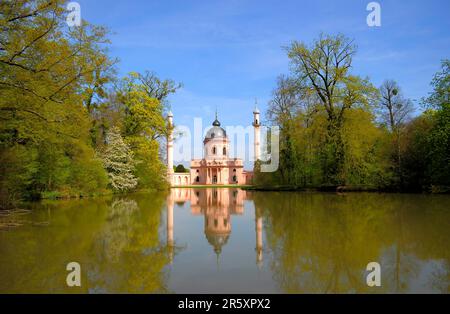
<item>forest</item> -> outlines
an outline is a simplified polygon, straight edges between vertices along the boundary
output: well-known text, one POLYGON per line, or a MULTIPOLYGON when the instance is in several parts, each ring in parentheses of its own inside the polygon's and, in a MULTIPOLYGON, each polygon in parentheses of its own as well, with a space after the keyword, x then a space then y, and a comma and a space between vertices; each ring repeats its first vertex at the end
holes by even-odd
POLYGON ((260 172, 260 161, 255 167, 256 185, 262 187, 285 186, 299 188, 317 187, 321 188, 352 187, 357 190, 372 190, 443 193, 449 192, 450 180, 450 60, 443 59, 439 70, 431 80, 432 93, 415 102, 402 92, 401 86, 392 78, 388 78, 377 88, 369 78, 353 73, 352 61, 357 52, 357 47, 353 40, 341 34, 337 35, 321 34, 313 43, 307 43, 294 41, 285 49, 290 62, 290 70, 288 74, 279 75, 266 116, 267 124, 280 126, 280 165, 276 174, 260 172))
MULTIPOLYGON (((45 198, 81 197, 138 190, 162 190, 167 188, 166 171, 162 156, 162 144, 170 129, 163 116, 168 107, 168 96, 176 92, 183 85, 170 79, 161 79, 152 71, 132 72, 124 77, 117 75, 119 60, 110 56, 110 31, 104 27, 91 24, 83 20, 79 27, 67 26, 65 1, 0 1, 0 209, 12 207, 18 201, 45 198)), ((279 76, 266 116, 267 124, 279 125, 281 133, 279 170, 275 173, 260 173, 256 164, 255 184, 261 186, 317 187, 322 186, 361 186, 393 191, 448 192, 450 184, 450 150, 449 59, 443 59, 440 70, 431 81, 433 91, 417 104, 404 95, 398 83, 390 77, 378 88, 368 78, 352 73, 352 61, 357 52, 356 43, 343 35, 321 34, 313 43, 293 42, 285 49, 291 64, 290 73, 279 76)))
POLYGON ((115 192, 124 192, 139 189, 166 189, 165 167, 160 158, 160 143, 169 129, 163 115, 167 105, 167 97, 182 85, 170 80, 162 80, 152 72, 132 73, 120 79, 117 74, 118 61, 109 55, 109 29, 84 22, 78 27, 67 27, 65 1, 0 1, 0 109, 1 113, 0 136, 0 208, 7 208, 24 199, 79 197, 115 192))

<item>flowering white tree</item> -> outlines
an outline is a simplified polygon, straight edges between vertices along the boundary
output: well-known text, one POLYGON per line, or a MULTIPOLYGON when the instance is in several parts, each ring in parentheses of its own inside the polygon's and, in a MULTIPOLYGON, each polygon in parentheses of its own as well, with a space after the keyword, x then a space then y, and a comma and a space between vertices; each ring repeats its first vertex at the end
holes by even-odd
POLYGON ((138 181, 134 174, 135 166, 134 155, 132 151, 124 141, 120 133, 120 130, 116 127, 114 127, 108 131, 106 138, 107 144, 105 149, 102 154, 103 164, 108 173, 110 183, 114 190, 121 191, 126 191, 131 190, 136 187, 138 181))

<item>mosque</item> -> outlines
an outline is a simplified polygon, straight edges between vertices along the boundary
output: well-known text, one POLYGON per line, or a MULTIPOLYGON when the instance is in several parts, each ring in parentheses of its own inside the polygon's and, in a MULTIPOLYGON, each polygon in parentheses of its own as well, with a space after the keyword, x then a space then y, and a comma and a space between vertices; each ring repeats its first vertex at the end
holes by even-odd
MULTIPOLYGON (((252 184, 253 178, 253 172, 244 170, 244 164, 242 159, 238 158, 230 158, 229 153, 230 142, 226 132, 221 126, 216 113, 216 119, 213 121, 212 126, 207 132, 203 142, 204 147, 202 159, 192 159, 190 163, 190 169, 189 173, 175 173, 173 167, 173 150, 174 142, 172 133, 170 133, 167 139, 167 178, 171 186, 219 185, 248 185, 252 184)), ((254 152, 255 160, 258 160, 260 155, 260 112, 256 106, 253 112, 254 142, 254 152)), ((173 127, 173 115, 170 111, 167 116, 169 125, 173 127)))

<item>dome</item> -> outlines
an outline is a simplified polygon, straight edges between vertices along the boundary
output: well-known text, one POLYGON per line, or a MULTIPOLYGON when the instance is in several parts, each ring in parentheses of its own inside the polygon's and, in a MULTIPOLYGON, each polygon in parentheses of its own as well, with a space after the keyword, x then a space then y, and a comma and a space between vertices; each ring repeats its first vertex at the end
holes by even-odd
POLYGON ((222 128, 219 126, 214 126, 208 130, 206 134, 205 139, 210 139, 220 137, 226 137, 226 131, 222 128))
POLYGON ((218 138, 223 138, 227 137, 226 132, 221 126, 221 124, 218 119, 217 117, 217 113, 216 112, 216 117, 213 123, 212 124, 213 127, 208 130, 205 137, 205 140, 209 139, 218 138))

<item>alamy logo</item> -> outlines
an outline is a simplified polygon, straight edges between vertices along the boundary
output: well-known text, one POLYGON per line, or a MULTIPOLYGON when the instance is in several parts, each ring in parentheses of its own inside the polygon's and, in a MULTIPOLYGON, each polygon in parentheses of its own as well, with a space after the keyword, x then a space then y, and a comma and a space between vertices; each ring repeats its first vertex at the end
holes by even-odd
POLYGON ((67 263, 66 270, 71 272, 66 276, 66 283, 68 287, 81 287, 81 267, 79 263, 75 262, 72 262, 68 264, 67 263))
POLYGON ((381 25, 381 5, 377 2, 369 2, 366 8, 367 11, 371 11, 368 15, 366 20, 369 27, 380 27, 381 25))
POLYGON ((77 2, 69 2, 67 5, 67 9, 69 13, 66 19, 66 22, 69 27, 75 27, 81 26, 81 7, 79 3, 77 2))
POLYGON ((369 287, 380 287, 381 285, 381 267, 379 263, 375 262, 372 262, 367 265, 366 269, 369 273, 366 278, 366 282, 369 287))

